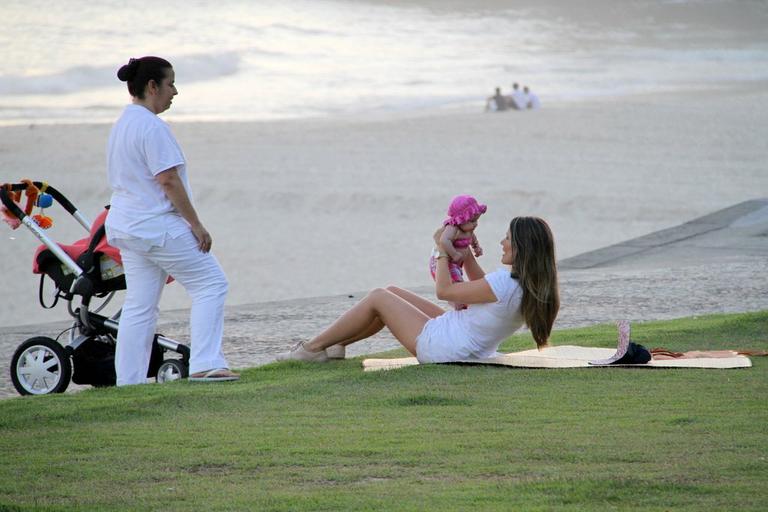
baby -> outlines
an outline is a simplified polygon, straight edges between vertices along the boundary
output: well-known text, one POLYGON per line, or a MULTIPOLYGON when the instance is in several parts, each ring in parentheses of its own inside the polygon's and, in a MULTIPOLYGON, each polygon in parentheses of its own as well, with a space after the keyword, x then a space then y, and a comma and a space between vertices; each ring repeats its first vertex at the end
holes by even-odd
MULTIPOLYGON (((479 217, 488 210, 486 205, 480 205, 473 196, 461 195, 453 199, 448 210, 448 216, 443 223, 444 227, 440 239, 440 246, 433 250, 429 265, 431 274, 434 280, 436 270, 437 260, 440 250, 445 251, 450 258, 449 267, 452 282, 463 282, 463 263, 467 253, 471 247, 475 257, 482 256, 482 250, 474 233, 477 226, 479 217)), ((467 305, 455 304, 455 309, 465 309, 467 305)))

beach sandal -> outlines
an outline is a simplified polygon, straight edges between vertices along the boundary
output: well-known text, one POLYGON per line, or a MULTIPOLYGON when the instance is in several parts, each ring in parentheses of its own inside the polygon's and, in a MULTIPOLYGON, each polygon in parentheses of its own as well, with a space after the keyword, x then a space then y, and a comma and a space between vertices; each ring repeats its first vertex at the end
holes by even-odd
POLYGON ((345 359, 346 355, 346 345, 337 344, 326 348, 325 350, 328 359, 345 359))
POLYGON ((239 380, 240 376, 226 368, 218 368, 196 373, 189 376, 188 380, 192 382, 215 382, 234 381, 239 380))
POLYGON ((278 361, 294 360, 316 362, 325 362, 329 359, 326 350, 322 350, 315 352, 307 350, 304 346, 304 341, 299 341, 290 350, 276 355, 275 359, 278 361))

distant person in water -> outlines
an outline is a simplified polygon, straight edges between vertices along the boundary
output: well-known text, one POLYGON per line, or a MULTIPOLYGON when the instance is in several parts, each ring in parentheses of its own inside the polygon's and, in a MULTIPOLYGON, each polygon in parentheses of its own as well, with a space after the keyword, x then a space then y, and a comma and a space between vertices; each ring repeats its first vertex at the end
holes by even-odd
POLYGON ((527 109, 537 109, 541 107, 540 101, 537 95, 530 91, 529 87, 525 86, 523 89, 523 93, 525 98, 525 105, 527 109))
POLYGON ((518 83, 512 83, 512 93, 508 99, 508 107, 517 110, 523 110, 527 108, 527 104, 525 95, 521 89, 518 83))
POLYGON ((507 100, 505 96, 501 94, 501 89, 498 87, 496 87, 494 95, 487 98, 486 102, 485 111, 503 111, 507 110, 507 100))

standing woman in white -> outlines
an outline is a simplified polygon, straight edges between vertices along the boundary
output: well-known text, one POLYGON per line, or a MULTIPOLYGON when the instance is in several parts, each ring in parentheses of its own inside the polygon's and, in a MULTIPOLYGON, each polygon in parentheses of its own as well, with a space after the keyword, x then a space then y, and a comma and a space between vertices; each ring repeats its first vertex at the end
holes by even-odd
POLYGON ((190 326, 191 340, 190 380, 211 381, 235 380, 240 377, 229 370, 221 348, 223 331, 223 308, 228 288, 228 282, 218 262, 210 252, 212 239, 198 217, 193 204, 184 155, 168 125, 157 116, 168 109, 177 93, 174 70, 169 62, 161 58, 149 56, 131 60, 119 69, 117 76, 127 84, 132 100, 113 127, 109 138, 107 156, 109 182, 112 188, 111 207, 105 224, 108 242, 120 249, 126 278, 127 292, 119 324, 115 363, 118 385, 146 383, 161 294, 169 274, 183 286, 192 299, 190 326))

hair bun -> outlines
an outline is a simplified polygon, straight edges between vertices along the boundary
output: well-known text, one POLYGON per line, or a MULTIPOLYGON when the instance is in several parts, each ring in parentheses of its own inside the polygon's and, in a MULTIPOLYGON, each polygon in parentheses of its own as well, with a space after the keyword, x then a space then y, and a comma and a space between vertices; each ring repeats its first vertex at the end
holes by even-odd
POLYGON ((140 62, 140 59, 131 58, 128 63, 120 68, 117 73, 117 77, 122 81, 127 82, 132 81, 135 77, 137 73, 140 62))

